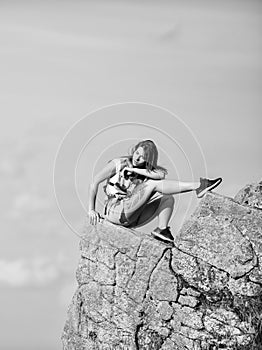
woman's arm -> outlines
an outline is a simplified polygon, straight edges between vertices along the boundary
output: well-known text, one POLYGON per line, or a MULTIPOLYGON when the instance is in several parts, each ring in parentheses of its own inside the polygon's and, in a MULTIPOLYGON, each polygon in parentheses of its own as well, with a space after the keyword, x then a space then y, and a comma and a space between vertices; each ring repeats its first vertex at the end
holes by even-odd
POLYGON ((101 171, 97 173, 89 187, 89 209, 90 223, 95 225, 99 220, 99 214, 95 211, 96 199, 99 184, 105 180, 109 177, 113 176, 116 172, 116 167, 114 162, 110 161, 101 171))
POLYGON ((122 170, 125 171, 127 171, 139 174, 147 177, 151 179, 160 180, 164 179, 165 177, 165 172, 159 169, 154 170, 150 171, 144 168, 136 168, 126 167, 122 170))

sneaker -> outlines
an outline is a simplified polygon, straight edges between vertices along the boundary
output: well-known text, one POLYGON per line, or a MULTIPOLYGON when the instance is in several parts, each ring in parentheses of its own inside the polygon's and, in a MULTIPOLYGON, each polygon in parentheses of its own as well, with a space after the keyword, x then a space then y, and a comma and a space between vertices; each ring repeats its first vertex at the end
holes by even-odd
POLYGON ((222 178, 217 178, 213 180, 208 179, 204 178, 200 178, 200 184, 199 188, 196 189, 196 193, 198 198, 204 197, 203 196, 207 193, 205 192, 210 191, 216 187, 222 182, 222 178))
POLYGON ((170 231, 170 227, 169 226, 164 229, 157 228, 152 232, 151 233, 153 237, 164 242, 169 243, 171 242, 172 244, 174 241, 174 239, 170 231))

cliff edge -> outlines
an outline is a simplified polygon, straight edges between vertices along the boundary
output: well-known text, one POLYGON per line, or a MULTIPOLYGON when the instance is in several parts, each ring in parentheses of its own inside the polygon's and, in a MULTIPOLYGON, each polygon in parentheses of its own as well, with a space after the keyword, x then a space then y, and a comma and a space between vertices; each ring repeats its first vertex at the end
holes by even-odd
POLYGON ((86 225, 80 244, 81 255, 76 274, 78 287, 72 299, 62 337, 63 350, 163 350, 258 349, 262 349, 262 209, 262 183, 247 186, 237 194, 234 199, 212 193, 206 195, 190 218, 185 222, 172 248, 152 238, 148 234, 114 225, 105 221, 95 226, 86 225))

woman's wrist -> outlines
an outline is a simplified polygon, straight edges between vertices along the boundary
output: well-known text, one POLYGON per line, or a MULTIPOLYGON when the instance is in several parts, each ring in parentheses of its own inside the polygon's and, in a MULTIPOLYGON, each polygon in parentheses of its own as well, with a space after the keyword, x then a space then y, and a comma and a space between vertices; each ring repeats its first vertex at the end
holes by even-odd
POLYGON ((141 175, 145 175, 147 172, 148 171, 144 168, 139 168, 133 167, 135 168, 131 168, 131 171, 137 174, 141 175))

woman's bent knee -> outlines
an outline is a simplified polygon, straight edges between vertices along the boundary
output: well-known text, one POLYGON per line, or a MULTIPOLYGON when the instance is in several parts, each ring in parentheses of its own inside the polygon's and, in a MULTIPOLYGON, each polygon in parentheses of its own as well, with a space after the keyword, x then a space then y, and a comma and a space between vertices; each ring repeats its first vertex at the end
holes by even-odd
POLYGON ((167 201, 171 204, 174 204, 175 200, 173 195, 167 194, 163 194, 162 202, 163 201, 167 201))
POLYGON ((145 182, 145 183, 147 186, 150 192, 151 190, 151 192, 154 191, 156 188, 156 186, 159 181, 160 180, 156 180, 150 179, 145 182))

